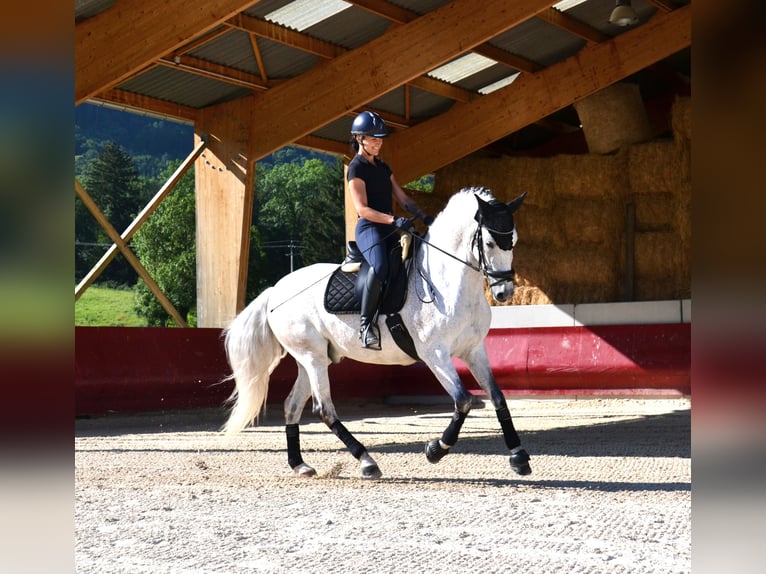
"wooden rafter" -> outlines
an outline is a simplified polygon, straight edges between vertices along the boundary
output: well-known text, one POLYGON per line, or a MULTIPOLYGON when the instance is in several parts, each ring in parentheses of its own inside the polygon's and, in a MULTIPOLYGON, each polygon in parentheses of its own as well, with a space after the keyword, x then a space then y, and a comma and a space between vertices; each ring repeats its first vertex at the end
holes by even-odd
POLYGON ((257 37, 255 34, 249 33, 248 35, 253 53, 253 55, 256 61, 260 76, 262 81, 266 82, 268 81, 268 77, 267 73, 260 48, 258 44, 257 37))
POLYGON ((115 88, 102 91, 93 99, 140 111, 144 110, 171 117, 189 121, 196 121, 199 114, 199 110, 164 100, 161 100, 115 88))
POLYGON ((157 64, 173 69, 180 69, 201 76, 225 82, 231 84, 255 90, 264 90, 269 89, 272 85, 271 83, 262 81, 260 77, 253 74, 190 56, 182 55, 178 55, 172 60, 161 58, 157 60, 157 64))
POLYGON ((288 143, 304 136, 379 96, 409 82, 423 73, 440 65, 535 15, 549 6, 549 0, 520 0, 510 3, 504 0, 486 0, 478 11, 474 0, 455 0, 406 24, 398 27, 354 50, 345 53, 293 79, 256 96, 253 106, 253 118, 248 157, 250 161, 256 161, 288 143), (350 77, 344 72, 351 69, 359 71, 350 77), (340 76, 344 78, 342 90, 338 84, 340 76), (408 58, 396 57, 405 52, 408 58), (306 93, 312 93, 312 98, 307 100, 306 93))
POLYGON ((588 25, 583 23, 552 7, 536 15, 541 19, 570 33, 583 39, 590 43, 600 43, 609 40, 611 37, 588 25))
POLYGON ((187 0, 168 0, 155 4, 148 10, 144 0, 121 0, 94 17, 75 23, 75 104, 81 103, 103 91, 115 86, 157 59, 181 47, 191 39, 214 29, 229 18, 255 4, 257 0, 207 0, 202 8, 191 9, 187 0))
MULTIPOLYGON (((327 60, 331 60, 349 51, 340 46, 314 38, 293 30, 243 14, 239 14, 227 22, 227 26, 247 32, 252 36, 260 37, 310 53, 327 60)), ((469 101, 474 96, 470 91, 424 76, 411 79, 411 85, 427 92, 458 101, 469 101)))
POLYGON ((577 54, 534 75, 525 75, 509 86, 468 104, 455 104, 448 112, 423 122, 408 130, 392 134, 386 149, 386 160, 397 167, 397 178, 402 181, 410 181, 440 168, 565 107, 689 46, 691 42, 691 4, 668 13, 659 12, 643 25, 603 43, 585 47, 577 54), (423 140, 434 142, 427 147, 420 146, 416 156, 410 152, 423 140))
MULTIPOLYGON (((408 24, 421 16, 417 13, 381 0, 349 0, 350 3, 387 19, 396 25, 408 24)), ((498 48, 488 43, 483 43, 473 48, 474 52, 494 60, 515 70, 532 73, 542 69, 540 65, 525 58, 498 48)))

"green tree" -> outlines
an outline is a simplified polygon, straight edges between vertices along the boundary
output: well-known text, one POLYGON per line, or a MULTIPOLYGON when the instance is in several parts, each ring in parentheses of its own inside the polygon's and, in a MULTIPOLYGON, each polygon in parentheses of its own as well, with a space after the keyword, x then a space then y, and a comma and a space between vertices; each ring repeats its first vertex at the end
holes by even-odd
MULTIPOLYGON (((186 173, 145 222, 133 238, 132 245, 136 255, 163 292, 183 317, 193 323, 188 317, 196 314, 196 259, 195 236, 195 188, 193 170, 186 173)), ((138 280, 134 288, 136 296, 136 312, 147 320, 148 326, 160 326, 173 325, 173 321, 142 280, 138 280)), ((181 163, 177 161, 168 163, 162 175, 166 181, 181 163)))
MULTIPOLYGON (((108 141, 103 147, 95 160, 90 163, 82 181, 83 186, 113 227, 120 233, 128 226, 141 206, 140 187, 139 178, 131 156, 117 144, 108 141)), ((103 254, 111 240, 90 214, 78 198, 75 204, 75 235, 78 246, 76 253, 76 279, 81 279, 103 254)), ((138 277, 135 272, 119 254, 102 273, 100 280, 126 285, 133 285, 138 277)))
POLYGON ((295 268, 317 262, 337 262, 343 258, 344 231, 342 167, 339 161, 334 164, 329 164, 318 159, 308 159, 301 164, 296 162, 277 164, 257 176, 256 194, 258 202, 254 223, 259 227, 263 248, 269 248, 266 255, 270 262, 269 283, 273 283, 290 270, 290 244, 292 244, 292 262, 295 268))

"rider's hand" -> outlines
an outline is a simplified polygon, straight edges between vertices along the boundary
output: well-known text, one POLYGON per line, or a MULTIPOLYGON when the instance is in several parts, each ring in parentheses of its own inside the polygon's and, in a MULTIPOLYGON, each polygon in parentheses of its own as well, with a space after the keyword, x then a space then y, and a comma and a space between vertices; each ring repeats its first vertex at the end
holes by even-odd
POLYGON ((408 232, 413 229, 413 224, 411 220, 407 218, 403 217, 396 217, 393 222, 393 225, 398 228, 408 232))

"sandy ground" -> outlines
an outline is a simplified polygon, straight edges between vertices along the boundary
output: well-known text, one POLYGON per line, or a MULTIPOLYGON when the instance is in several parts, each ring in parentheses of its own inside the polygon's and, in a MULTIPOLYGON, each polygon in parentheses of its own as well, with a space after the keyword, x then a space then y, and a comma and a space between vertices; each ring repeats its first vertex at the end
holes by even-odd
POLYGON ((81 419, 76 422, 75 548, 77 573, 230 573, 259 572, 418 573, 495 572, 554 573, 679 573, 691 571, 691 498, 690 403, 688 399, 534 400, 509 400, 514 422, 532 459, 532 475, 521 477, 512 472, 493 409, 475 408, 466 421, 459 442, 439 464, 428 464, 423 453, 426 440, 440 436, 452 413, 449 405, 340 404, 337 408, 347 427, 368 449, 384 473, 380 480, 361 480, 358 464, 335 437, 307 411, 301 430, 304 459, 319 471, 316 479, 294 479, 286 463, 284 429, 280 409, 274 406, 260 424, 227 442, 217 431, 227 414, 219 409, 81 419))

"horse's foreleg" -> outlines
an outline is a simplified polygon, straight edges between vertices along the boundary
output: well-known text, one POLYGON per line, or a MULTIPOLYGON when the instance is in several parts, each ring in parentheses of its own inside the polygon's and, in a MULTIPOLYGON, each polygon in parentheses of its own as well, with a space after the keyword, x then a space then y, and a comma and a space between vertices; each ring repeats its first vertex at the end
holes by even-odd
POLYGON ((463 358, 482 389, 486 392, 492 403, 502 430, 505 443, 510 452, 509 462, 511 467, 517 474, 526 475, 531 473, 530 458, 527 452, 521 445, 521 440, 514 426, 505 397, 500 390, 492 373, 484 345, 476 349, 468 356, 463 358))
POLYGON ((311 390, 308 376, 304 368, 298 365, 299 374, 293 387, 284 404, 288 458, 288 464, 297 477, 309 478, 316 476, 316 470, 304 462, 301 454, 299 424, 303 409, 311 394, 311 390))
POLYGON ((442 365, 430 366, 431 370, 454 401, 455 409, 451 420, 440 439, 432 439, 426 444, 425 451, 427 460, 432 463, 437 463, 448 453, 450 448, 456 444, 462 427, 471 407, 472 399, 463 386, 457 373, 451 361, 442 365))

